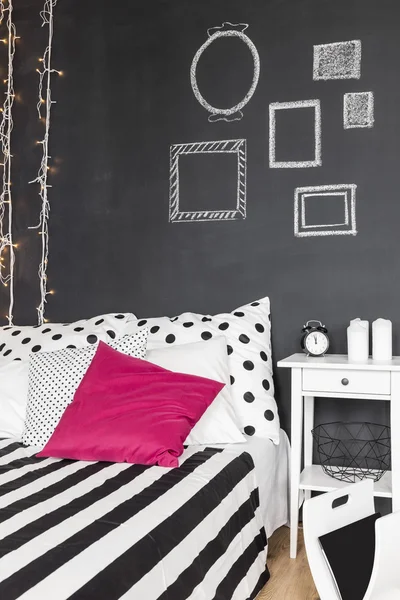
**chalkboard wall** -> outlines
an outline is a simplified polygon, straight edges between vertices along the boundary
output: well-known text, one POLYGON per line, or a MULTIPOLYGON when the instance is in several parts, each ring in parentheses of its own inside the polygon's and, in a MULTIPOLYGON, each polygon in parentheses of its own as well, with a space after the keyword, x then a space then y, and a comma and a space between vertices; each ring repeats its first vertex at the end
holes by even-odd
MULTIPOLYGON (((333 352, 346 352, 345 331, 350 318, 374 319, 380 316, 394 320, 395 351, 400 354, 399 199, 400 83, 399 0, 151 0, 60 0, 55 9, 54 64, 64 75, 53 80, 52 154, 49 277, 49 286, 56 293, 48 299, 47 319, 65 321, 109 311, 132 311, 141 316, 174 315, 187 310, 209 313, 231 310, 240 305, 269 294, 272 306, 274 360, 297 351, 301 327, 307 319, 321 319, 330 331, 333 352), (170 145, 245 139, 247 155, 246 219, 243 210, 236 220, 169 222, 170 145), (261 63, 258 83, 239 120, 209 122, 210 113, 195 99, 190 80, 192 58, 208 38, 207 30, 225 22, 249 24, 245 32, 256 48, 261 63), (321 112, 321 167, 271 168, 269 161, 269 105, 318 99, 321 112), (294 192, 297 187, 356 184, 356 235, 294 236, 294 192), (354 40, 362 42, 360 78, 313 79, 313 46, 354 40), (344 129, 343 94, 371 91, 374 97, 374 126, 344 129)), ((40 205, 36 187, 28 184, 39 168, 42 128, 35 111, 38 75, 35 71, 46 41, 47 31, 39 26, 42 0, 15 0, 15 18, 19 39, 15 60, 15 99, 13 149, 14 240, 21 245, 17 250, 14 322, 34 325, 39 297, 38 269, 41 238, 29 227, 37 223, 40 205)), ((202 95, 212 107, 230 107, 240 102, 252 85, 255 58, 241 37, 216 38, 200 57, 195 77, 202 95)), ((224 153, 180 155, 180 212, 236 210, 237 155, 224 153)), ((276 161, 314 161, 316 109, 304 107, 301 111, 276 111, 276 161)), ((385 422, 388 418, 382 403, 326 400, 318 409, 318 419, 353 418, 385 422)), ((277 393, 283 426, 289 431, 290 405, 289 373, 275 371, 277 393)), ((318 198, 312 223, 336 220, 333 195, 323 205, 318 198)), ((1 289, 2 315, 7 312, 7 290, 1 289)))

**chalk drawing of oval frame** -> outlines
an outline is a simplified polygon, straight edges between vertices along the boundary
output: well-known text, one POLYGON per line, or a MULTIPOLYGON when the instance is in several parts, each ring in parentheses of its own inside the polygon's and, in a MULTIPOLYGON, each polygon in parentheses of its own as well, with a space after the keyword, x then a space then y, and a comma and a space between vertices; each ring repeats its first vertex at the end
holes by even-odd
MULTIPOLYGON (((194 56, 190 70, 191 85, 195 96, 199 103, 209 112, 216 115, 221 115, 228 116, 240 111, 249 101, 253 95, 258 84, 260 72, 260 61, 258 52, 254 44, 247 35, 242 32, 235 30, 226 30, 224 31, 218 31, 211 35, 207 41, 201 46, 194 56), (253 57, 254 65, 254 70, 252 84, 246 95, 241 102, 230 108, 217 108, 208 103, 202 95, 197 84, 196 71, 199 60, 206 48, 212 44, 216 39, 222 37, 239 37, 249 48, 253 57)), ((241 119, 243 115, 238 118, 241 119)))

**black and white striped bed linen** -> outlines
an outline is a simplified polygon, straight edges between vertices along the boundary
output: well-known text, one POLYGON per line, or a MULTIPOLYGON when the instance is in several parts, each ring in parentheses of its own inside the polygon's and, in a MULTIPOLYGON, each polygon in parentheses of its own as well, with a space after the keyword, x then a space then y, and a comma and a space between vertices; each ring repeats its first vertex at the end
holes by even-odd
POLYGON ((185 452, 186 461, 177 469, 121 464, 34 458, 34 451, 10 440, 0 440, 0 600, 91 600, 252 600, 270 577, 266 565, 266 538, 260 514, 253 460, 248 453, 237 454, 237 450, 189 447, 185 452))

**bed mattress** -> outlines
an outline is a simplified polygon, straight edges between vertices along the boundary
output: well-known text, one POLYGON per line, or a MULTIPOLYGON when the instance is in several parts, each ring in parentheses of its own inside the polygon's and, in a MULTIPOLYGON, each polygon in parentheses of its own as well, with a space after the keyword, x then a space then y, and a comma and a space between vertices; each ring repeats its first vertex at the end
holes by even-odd
POLYGON ((266 562, 267 534, 287 520, 287 439, 282 431, 281 445, 275 446, 267 440, 252 440, 244 444, 221 447, 190 447, 185 450, 177 469, 136 465, 34 458, 35 449, 27 448, 12 440, 0 440, 0 599, 5 600, 121 600, 252 600, 269 578, 266 562))

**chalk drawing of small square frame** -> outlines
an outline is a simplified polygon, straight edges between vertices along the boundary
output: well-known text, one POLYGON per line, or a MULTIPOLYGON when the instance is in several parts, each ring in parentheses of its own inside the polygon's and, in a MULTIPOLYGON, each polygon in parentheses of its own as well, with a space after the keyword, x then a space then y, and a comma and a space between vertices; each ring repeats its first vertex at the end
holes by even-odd
POLYGON ((237 139, 235 140, 228 140, 179 144, 172 145, 170 149, 170 182, 169 205, 169 222, 190 222, 236 220, 246 218, 246 182, 247 160, 246 139, 237 139), (179 158, 181 155, 194 154, 222 154, 221 153, 237 155, 237 184, 236 205, 234 210, 218 210, 180 211, 179 169, 179 158))
POLYGON ((345 93, 343 103, 343 117, 344 129, 361 128, 372 128, 374 125, 374 96, 373 92, 358 92, 354 93, 345 93))
POLYGON ((308 237, 338 235, 357 235, 356 222, 356 192, 357 186, 354 184, 341 184, 339 185, 332 185, 301 187, 295 189, 294 200, 294 233, 296 237, 308 237), (307 214, 306 203, 308 198, 323 196, 335 196, 342 197, 344 209, 343 216, 343 222, 337 223, 328 223, 308 225, 306 220, 307 214))
POLYGON ((269 164, 270 168, 297 168, 318 167, 322 165, 321 140, 321 107, 319 99, 308 100, 289 102, 281 102, 271 103, 269 107, 269 164), (299 108, 312 108, 315 112, 314 128, 315 144, 315 155, 313 160, 299 161, 276 161, 276 116, 275 114, 277 110, 291 110, 299 108))

